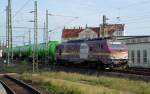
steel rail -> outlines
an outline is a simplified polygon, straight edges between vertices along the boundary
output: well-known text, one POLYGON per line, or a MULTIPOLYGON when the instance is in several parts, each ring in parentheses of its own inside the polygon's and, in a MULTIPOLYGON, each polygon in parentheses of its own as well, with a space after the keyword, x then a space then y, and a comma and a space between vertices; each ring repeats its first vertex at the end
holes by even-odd
POLYGON ((19 80, 7 75, 4 75, 4 77, 14 82, 19 85, 28 90, 33 94, 41 94, 38 90, 31 86, 20 80, 19 80))
POLYGON ((13 90, 2 81, 0 81, 0 82, 3 86, 5 89, 7 94, 16 94, 13 90))

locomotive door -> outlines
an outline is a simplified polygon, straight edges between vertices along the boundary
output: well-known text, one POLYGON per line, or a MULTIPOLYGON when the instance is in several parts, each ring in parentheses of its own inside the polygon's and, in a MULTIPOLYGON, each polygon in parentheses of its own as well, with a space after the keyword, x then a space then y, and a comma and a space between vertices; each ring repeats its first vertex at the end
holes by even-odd
POLYGON ((83 59, 87 59, 88 57, 89 52, 89 48, 88 44, 84 43, 80 44, 80 58, 83 59))

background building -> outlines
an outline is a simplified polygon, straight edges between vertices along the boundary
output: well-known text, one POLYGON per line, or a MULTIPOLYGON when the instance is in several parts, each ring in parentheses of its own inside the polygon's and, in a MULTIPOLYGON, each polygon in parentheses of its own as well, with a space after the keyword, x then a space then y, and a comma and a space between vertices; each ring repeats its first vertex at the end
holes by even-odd
POLYGON ((109 24, 105 25, 105 26, 104 30, 103 29, 101 24, 99 27, 88 27, 84 28, 80 27, 76 28, 75 27, 71 29, 69 28, 64 28, 62 34, 62 41, 74 40, 79 39, 90 39, 95 38, 102 37, 102 32, 103 30, 104 32, 104 37, 117 36, 124 36, 124 31, 125 33, 124 28, 124 24, 109 24))
POLYGON ((133 67, 137 67, 150 68, 150 36, 136 36, 134 37, 133 37, 125 39, 125 41, 127 44, 128 48, 129 60, 131 61, 130 66, 133 67))
POLYGON ((98 37, 99 29, 100 31, 99 27, 94 27, 96 28, 87 28, 83 30, 78 34, 78 38, 81 39, 88 39, 97 38, 98 37))

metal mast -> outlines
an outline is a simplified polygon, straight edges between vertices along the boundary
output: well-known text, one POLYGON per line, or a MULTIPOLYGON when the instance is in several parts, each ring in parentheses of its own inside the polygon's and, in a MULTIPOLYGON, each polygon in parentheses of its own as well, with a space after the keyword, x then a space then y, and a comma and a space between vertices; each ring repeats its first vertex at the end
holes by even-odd
POLYGON ((2 50, 2 43, 0 38, 0 50, 2 50))
POLYGON ((8 46, 8 6, 6 6, 6 49, 8 46))
POLYGON ((8 58, 7 56, 7 62, 9 65, 10 61, 10 56, 11 58, 11 63, 13 61, 13 57, 12 44, 12 25, 11 12, 11 0, 8 0, 8 5, 6 15, 7 13, 6 18, 6 31, 7 35, 5 36, 9 37, 5 39, 8 39, 8 46, 7 44, 8 48, 8 56, 7 54, 8 58))
POLYGON ((29 34, 29 45, 31 45, 31 32, 30 28, 28 32, 29 34))
POLYGON ((13 56, 12 43, 13 40, 12 35, 12 13, 11 4, 11 0, 10 1, 10 16, 9 14, 10 18, 10 46, 11 58, 11 64, 13 61, 13 56))
POLYGON ((44 21, 43 35, 43 43, 45 43, 45 48, 44 49, 45 53, 44 58, 45 64, 46 66, 46 52, 47 54, 46 49, 46 25, 44 21))
POLYGON ((35 72, 35 66, 37 71, 38 69, 38 54, 37 50, 38 44, 38 37, 37 39, 38 35, 37 26, 38 28, 37 19, 37 1, 35 1, 34 4, 34 41, 33 54, 33 72, 35 72))
POLYGON ((44 25, 43 28, 44 26, 43 31, 43 43, 45 43, 45 38, 46 34, 45 30, 46 32, 45 27, 46 29, 45 23, 44 21, 44 25))
POLYGON ((9 63, 9 57, 8 44, 8 6, 6 6, 6 42, 7 54, 7 63, 9 63))
POLYGON ((45 28, 46 26, 45 31, 45 59, 46 57, 45 62, 48 56, 48 17, 49 13, 48 15, 48 10, 46 10, 46 23, 45 28))
POLYGON ((102 37, 105 37, 105 31, 106 19, 107 21, 106 15, 103 15, 103 22, 101 28, 102 26, 102 37))

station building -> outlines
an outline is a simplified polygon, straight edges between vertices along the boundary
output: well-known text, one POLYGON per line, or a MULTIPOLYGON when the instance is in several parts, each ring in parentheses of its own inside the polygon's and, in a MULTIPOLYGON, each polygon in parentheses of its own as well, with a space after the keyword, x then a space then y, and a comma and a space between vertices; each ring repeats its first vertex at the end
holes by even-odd
MULTIPOLYGON (((97 38, 102 36, 102 33, 103 29, 102 31, 103 28, 101 24, 99 27, 87 27, 86 25, 86 28, 80 27, 68 28, 64 28, 62 34, 62 41, 64 42, 70 40, 86 39, 90 39, 97 38)), ((104 37, 117 36, 124 36, 124 24, 107 24, 104 29, 104 37)))
POLYGON ((127 38, 124 40, 126 43, 128 47, 128 50, 129 60, 132 62, 128 64, 130 65, 128 66, 133 67, 146 68, 150 68, 150 36, 134 36, 136 37, 127 38))

